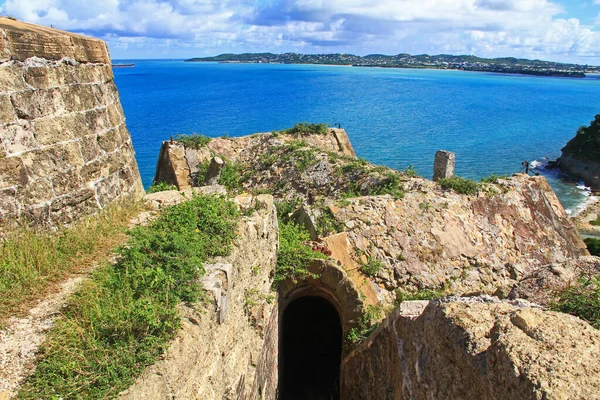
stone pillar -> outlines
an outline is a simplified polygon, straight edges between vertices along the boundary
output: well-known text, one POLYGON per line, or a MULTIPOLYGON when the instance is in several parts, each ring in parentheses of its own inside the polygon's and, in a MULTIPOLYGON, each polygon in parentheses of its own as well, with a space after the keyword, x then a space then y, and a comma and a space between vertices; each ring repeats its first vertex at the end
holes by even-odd
POLYGON ((455 160, 455 153, 444 150, 436 151, 433 172, 433 181, 437 181, 441 178, 449 178, 454 176, 455 160))
POLYGON ((215 156, 211 161, 208 170, 206 174, 205 185, 214 185, 218 184, 219 177, 222 169, 224 165, 224 161, 219 157, 215 156))

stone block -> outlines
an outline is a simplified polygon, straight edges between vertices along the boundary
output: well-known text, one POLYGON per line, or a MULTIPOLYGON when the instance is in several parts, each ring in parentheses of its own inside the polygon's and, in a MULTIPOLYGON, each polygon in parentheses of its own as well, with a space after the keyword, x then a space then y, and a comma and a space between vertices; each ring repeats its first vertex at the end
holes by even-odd
POLYGON ((98 181, 96 185, 96 192, 98 200, 103 208, 108 205, 112 201, 118 197, 122 192, 119 177, 117 173, 105 178, 98 181))
POLYGON ((35 120, 33 123, 33 132, 38 143, 45 145, 51 145, 84 136, 92 133, 83 115, 79 114, 68 114, 59 116, 35 120))
POLYGON ((0 124, 12 123, 15 119, 15 115, 9 94, 0 95, 0 124))
POLYGON ((78 83, 106 83, 114 78, 112 69, 109 65, 87 64, 81 64, 76 68, 75 73, 76 78, 78 83))
POLYGON ((59 88, 64 105, 64 107, 67 112, 78 112, 90 110, 96 107, 98 103, 92 86, 86 85, 85 86, 79 85, 71 86, 59 88))
POLYGON ((0 188, 7 188, 5 187, 24 185, 28 182, 28 178, 26 172, 23 161, 20 157, 5 157, 0 159, 0 188))
POLYGON ((6 92, 21 91, 27 88, 25 83, 24 76, 24 72, 22 68, 16 66, 8 65, 0 66, 0 85, 1 91, 6 92))
POLYGON ((78 190, 79 188, 83 187, 83 182, 77 170, 71 169, 66 171, 56 173, 52 178, 52 185, 54 192, 56 196, 60 196, 65 195, 78 190))
POLYGON ((83 158, 84 163, 86 164, 98 158, 103 154, 98 144, 97 135, 93 134, 85 136, 81 139, 81 150, 83 158))
POLYGON ((102 84, 94 85, 90 86, 93 90, 96 97, 100 105, 107 105, 115 103, 118 101, 118 92, 116 87, 113 81, 102 84))
POLYGON ((105 158, 101 159, 97 159, 84 165, 79 171, 80 175, 85 182, 91 182, 101 178, 103 176, 108 176, 108 167, 104 172, 104 164, 105 158))
POLYGON ((30 182, 26 185, 19 188, 17 192, 17 197, 20 203, 24 206, 29 206, 48 202, 55 197, 50 179, 44 177, 30 182))
POLYGON ((109 116, 106 109, 95 109, 97 110, 92 110, 85 113, 85 118, 87 126, 90 128, 91 132, 98 134, 106 131, 112 127, 112 125, 110 122, 109 116))
POLYGON ((35 151, 29 152, 23 155, 23 159, 28 175, 33 178, 43 177, 48 175, 83 165, 83 159, 81 153, 79 142, 69 142, 71 143, 58 144, 40 151, 35 151))
POLYGON ((44 227, 48 227, 52 225, 50 217, 50 207, 49 203, 41 203, 43 204, 38 204, 27 207, 24 208, 21 213, 21 217, 32 225, 44 227))
POLYGON ((2 131, 0 135, 1 145, 7 155, 17 154, 37 149, 39 147, 30 128, 29 124, 27 122, 20 124, 11 124, 2 129, 2 131))
POLYGON ((49 89, 45 90, 29 90, 12 94, 11 99, 17 116, 22 119, 32 120, 33 119, 44 117, 64 112, 65 106, 59 89, 49 89))
POLYGON ((54 223, 62 225, 63 224, 69 224, 84 215, 89 215, 99 209, 98 205, 96 201, 95 194, 93 190, 86 188, 77 192, 55 199, 50 206, 50 216, 54 223))
POLYGON ((64 64, 57 66, 30 67, 26 70, 25 77, 26 82, 32 86, 39 89, 47 89, 76 83, 74 71, 75 67, 64 64))
POLYGON ((442 178, 449 178, 454 176, 455 158, 455 153, 443 150, 441 150, 436 152, 435 156, 433 174, 433 181, 436 181, 442 178))
POLYGON ((6 189, 0 190, 0 226, 5 225, 13 219, 19 214, 19 210, 20 206, 16 198, 16 190, 13 188, 6 189))
POLYGON ((124 113, 120 103, 114 103, 107 106, 107 111, 109 119, 111 125, 116 127, 117 126, 121 125, 124 121, 124 113))

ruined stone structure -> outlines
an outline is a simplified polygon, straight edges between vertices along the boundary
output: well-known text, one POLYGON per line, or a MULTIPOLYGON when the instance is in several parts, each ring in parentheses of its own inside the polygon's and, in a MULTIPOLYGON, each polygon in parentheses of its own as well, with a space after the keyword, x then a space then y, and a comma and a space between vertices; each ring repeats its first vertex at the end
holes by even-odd
POLYGON ((436 301, 406 302, 393 312, 371 336, 343 360, 342 399, 480 399, 484 400, 541 399, 600 399, 600 366, 597 361, 600 350, 600 332, 575 317, 542 310, 526 302, 503 302, 493 298, 483 297, 436 301))
POLYGON ((433 176, 432 180, 437 181, 442 178, 450 178, 454 176, 455 160, 455 153, 443 150, 441 150, 436 152, 434 162, 433 172, 433 176))
POLYGON ((131 141, 113 78, 110 58, 106 44, 100 40, 47 28, 0 18, 0 226, 23 220, 38 226, 51 227, 69 223, 83 216, 89 215, 104 207, 114 200, 130 195, 139 196, 143 191, 131 141))

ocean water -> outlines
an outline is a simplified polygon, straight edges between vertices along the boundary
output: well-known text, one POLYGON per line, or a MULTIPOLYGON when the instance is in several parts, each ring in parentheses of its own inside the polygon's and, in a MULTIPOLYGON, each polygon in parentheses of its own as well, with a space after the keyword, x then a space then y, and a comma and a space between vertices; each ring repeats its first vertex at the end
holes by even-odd
MULTIPOLYGON (((115 78, 133 141, 144 185, 148 187, 152 182, 161 141, 180 133, 200 133, 213 137, 225 135, 238 136, 287 128, 298 122, 340 123, 346 130, 358 155, 372 162, 401 170, 413 165, 421 176, 431 178, 434 155, 437 150, 444 149, 456 152, 456 174, 476 179, 492 174, 511 174, 522 170, 521 161, 537 161, 534 165, 543 166, 543 160, 558 158, 561 149, 581 125, 588 124, 600 110, 600 76, 590 76, 585 79, 537 77, 455 71, 342 67, 338 66, 189 63, 178 61, 135 60, 136 67, 115 69, 115 78)), ((573 213, 591 198, 589 191, 576 182, 566 182, 555 173, 540 167, 538 172, 547 176, 566 209, 573 213)))

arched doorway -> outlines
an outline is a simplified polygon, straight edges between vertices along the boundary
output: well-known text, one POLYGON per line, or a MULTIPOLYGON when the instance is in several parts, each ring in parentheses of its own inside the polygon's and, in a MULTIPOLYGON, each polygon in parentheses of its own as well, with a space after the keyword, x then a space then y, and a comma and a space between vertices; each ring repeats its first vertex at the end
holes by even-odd
POLYGON ((290 302, 283 313, 281 354, 282 358, 281 390, 280 395, 280 400, 303 400, 308 399, 321 400, 339 400, 339 387, 340 367, 342 348, 342 328, 340 318, 336 309, 331 303, 322 297, 309 296, 299 298, 290 302))

